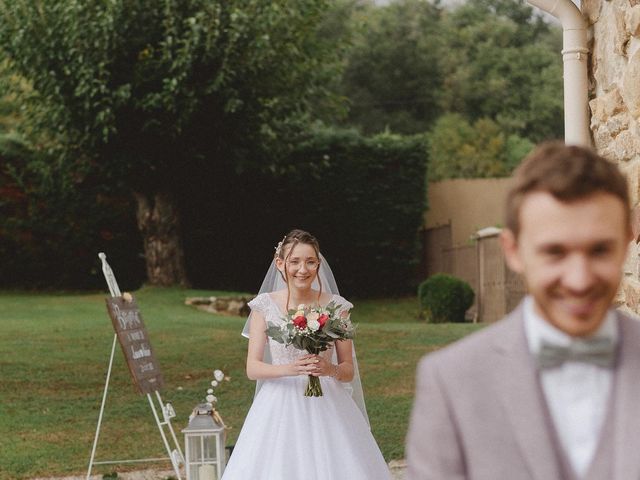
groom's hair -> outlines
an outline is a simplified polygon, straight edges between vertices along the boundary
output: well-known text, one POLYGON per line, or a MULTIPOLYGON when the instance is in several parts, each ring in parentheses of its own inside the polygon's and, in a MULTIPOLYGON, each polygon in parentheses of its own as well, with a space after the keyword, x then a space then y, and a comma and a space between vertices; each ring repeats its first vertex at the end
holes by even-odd
POLYGON ((520 210, 526 195, 535 192, 547 192, 559 201, 570 202, 582 199, 598 192, 609 193, 620 199, 625 207, 626 223, 630 225, 629 195, 627 181, 616 165, 610 162, 590 149, 578 146, 568 146, 561 142, 546 142, 535 148, 522 162, 513 175, 513 182, 507 196, 506 213, 506 226, 517 238, 520 228, 520 210))

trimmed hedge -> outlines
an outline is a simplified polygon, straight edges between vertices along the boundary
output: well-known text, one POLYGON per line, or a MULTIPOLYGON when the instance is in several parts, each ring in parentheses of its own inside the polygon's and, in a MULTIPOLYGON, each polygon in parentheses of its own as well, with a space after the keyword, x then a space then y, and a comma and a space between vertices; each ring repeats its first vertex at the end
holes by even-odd
POLYGON ((461 322, 465 322, 465 313, 472 306, 474 299, 474 293, 470 285, 466 282, 454 276, 446 274, 435 274, 420 284, 418 290, 418 296, 422 310, 426 315, 427 321, 432 323, 461 322))
MULTIPOLYGON (((182 236, 189 279, 194 287, 256 292, 272 257, 274 247, 286 232, 295 227, 306 229, 316 235, 345 296, 376 296, 412 293, 417 285, 420 254, 419 232, 426 203, 426 148, 424 137, 404 137, 386 134, 366 138, 354 131, 324 129, 314 131, 293 146, 289 157, 280 159, 276 173, 269 170, 237 172, 235 164, 203 158, 196 168, 177 172, 172 181, 180 207, 182 236)), ((55 183, 65 179, 52 179, 46 194, 31 184, 19 185, 0 164, 0 190, 11 193, 0 202, 0 287, 105 288, 96 252, 106 251, 122 288, 134 288, 144 280, 144 261, 140 236, 135 224, 135 202, 116 185, 104 185, 101 178, 80 178, 73 191, 55 188, 55 183)))
POLYGON ((204 184, 191 190, 192 194, 183 199, 186 259, 189 276, 194 286, 210 288, 234 288, 255 292, 272 257, 274 246, 289 229, 296 227, 310 231, 318 238, 323 252, 332 267, 342 293, 348 296, 375 296, 414 293, 418 282, 417 272, 421 253, 418 233, 426 205, 426 147, 424 136, 405 137, 387 134, 366 138, 351 130, 324 129, 315 132, 297 144, 289 157, 280 163, 283 167, 279 175, 247 172, 237 177, 237 182, 215 182, 216 178, 232 178, 221 171, 199 176, 210 180, 207 189, 204 184), (204 219, 202 211, 214 214, 204 219))
POLYGON ((135 210, 131 207, 127 196, 100 186, 95 178, 78 178, 72 188, 63 188, 61 183, 67 180, 60 177, 46 179, 47 185, 35 185, 33 176, 22 168, 23 160, 33 154, 17 140, 0 135, 0 266, 0 288, 56 288, 61 289, 106 288, 97 253, 106 251, 122 290, 140 287, 145 275, 144 262, 140 255, 142 247, 135 222, 135 210))

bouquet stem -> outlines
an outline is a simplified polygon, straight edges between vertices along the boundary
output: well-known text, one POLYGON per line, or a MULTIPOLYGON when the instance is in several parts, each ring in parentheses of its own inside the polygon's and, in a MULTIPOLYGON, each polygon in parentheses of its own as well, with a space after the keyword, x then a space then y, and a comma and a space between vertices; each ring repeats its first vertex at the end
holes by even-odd
POLYGON ((322 388, 321 387, 320 378, 315 376, 309 375, 309 380, 305 392, 304 396, 310 396, 314 397, 323 396, 322 388))

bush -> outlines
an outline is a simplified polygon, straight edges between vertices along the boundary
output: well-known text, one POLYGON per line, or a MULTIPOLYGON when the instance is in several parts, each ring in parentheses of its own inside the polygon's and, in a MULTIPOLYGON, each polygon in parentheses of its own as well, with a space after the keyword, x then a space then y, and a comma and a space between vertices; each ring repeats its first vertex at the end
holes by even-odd
POLYGON ((468 283, 454 276, 445 274, 435 274, 419 285, 418 292, 418 296, 421 306, 422 311, 426 314, 427 321, 433 323, 456 322, 464 322, 466 312, 473 303, 474 299, 474 292, 468 283))

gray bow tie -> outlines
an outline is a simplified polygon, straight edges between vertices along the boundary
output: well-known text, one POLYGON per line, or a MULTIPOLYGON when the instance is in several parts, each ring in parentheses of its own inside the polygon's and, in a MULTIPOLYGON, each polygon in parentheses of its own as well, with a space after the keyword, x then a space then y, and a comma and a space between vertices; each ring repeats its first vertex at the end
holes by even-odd
POLYGON ((611 338, 595 338, 586 340, 575 340, 568 346, 560 346, 549 343, 543 340, 536 358, 538 367, 542 369, 558 367, 566 361, 571 361, 587 363, 606 368, 613 368, 615 357, 615 344, 611 338))

